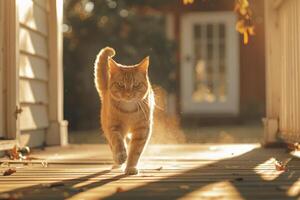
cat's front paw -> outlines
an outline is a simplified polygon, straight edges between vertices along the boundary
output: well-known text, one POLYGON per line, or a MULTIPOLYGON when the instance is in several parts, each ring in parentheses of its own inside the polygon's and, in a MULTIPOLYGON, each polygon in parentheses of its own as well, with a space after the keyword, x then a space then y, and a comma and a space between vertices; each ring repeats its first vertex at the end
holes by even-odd
POLYGON ((115 161, 117 165, 122 165, 127 159, 127 154, 124 150, 124 152, 120 152, 116 154, 115 161))
POLYGON ((127 167, 125 170, 125 174, 128 175, 135 175, 139 173, 139 170, 135 167, 127 167))

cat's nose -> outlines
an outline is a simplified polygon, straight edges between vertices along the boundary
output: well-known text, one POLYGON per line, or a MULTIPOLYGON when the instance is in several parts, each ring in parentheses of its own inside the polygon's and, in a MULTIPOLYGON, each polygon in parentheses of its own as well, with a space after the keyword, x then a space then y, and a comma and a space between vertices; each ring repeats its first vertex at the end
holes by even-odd
POLYGON ((132 96, 131 93, 127 92, 129 93, 125 93, 125 97, 127 97, 128 98, 132 96))

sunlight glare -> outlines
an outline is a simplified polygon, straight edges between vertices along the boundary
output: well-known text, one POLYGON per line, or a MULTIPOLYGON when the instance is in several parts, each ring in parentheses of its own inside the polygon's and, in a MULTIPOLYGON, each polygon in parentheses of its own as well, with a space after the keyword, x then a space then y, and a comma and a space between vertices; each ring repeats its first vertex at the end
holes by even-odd
POLYGON ((292 151, 291 154, 292 155, 298 158, 300 158, 300 150, 294 150, 296 151, 292 151))
POLYGON ((84 6, 84 10, 89 13, 91 13, 93 11, 94 7, 94 3, 90 1, 88 1, 84 6))
POLYGON ((285 171, 280 171, 276 170, 275 164, 276 160, 276 159, 272 157, 273 158, 271 158, 255 167, 254 170, 256 173, 260 175, 263 180, 270 181, 275 180, 278 176, 284 172, 285 171))
POLYGON ((294 182, 292 186, 288 189, 287 194, 289 196, 295 197, 300 195, 300 179, 299 177, 298 181, 294 182))
POLYGON ((195 199, 199 198, 200 199, 204 198, 215 199, 243 199, 238 190, 228 181, 221 181, 223 182, 219 182, 207 185, 183 196, 184 197, 178 199, 186 199, 190 197, 191 198, 195 199))
POLYGON ((164 159, 169 159, 175 156, 177 160, 178 159, 184 159, 182 160, 190 159, 213 160, 217 160, 231 158, 239 156, 260 147, 260 144, 253 143, 255 144, 243 144, 217 145, 213 144, 201 145, 201 149, 199 145, 189 145, 189 151, 185 150, 186 145, 177 145, 176 151, 169 152, 173 145, 149 145, 148 150, 147 148, 146 154, 147 158, 164 159))
POLYGON ((128 133, 127 136, 127 137, 130 141, 132 138, 132 133, 128 133))

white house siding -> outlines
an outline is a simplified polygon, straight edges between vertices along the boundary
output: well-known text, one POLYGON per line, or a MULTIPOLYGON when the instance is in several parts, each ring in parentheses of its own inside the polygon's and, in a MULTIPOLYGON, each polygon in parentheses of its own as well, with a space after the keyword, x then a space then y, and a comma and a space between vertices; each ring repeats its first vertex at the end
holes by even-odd
POLYGON ((19 100, 22 111, 20 115, 20 141, 21 145, 40 146, 45 142, 46 130, 49 126, 48 111, 48 96, 49 92, 48 85, 49 56, 48 39, 48 23, 49 9, 47 0, 18 0, 19 30, 19 100))

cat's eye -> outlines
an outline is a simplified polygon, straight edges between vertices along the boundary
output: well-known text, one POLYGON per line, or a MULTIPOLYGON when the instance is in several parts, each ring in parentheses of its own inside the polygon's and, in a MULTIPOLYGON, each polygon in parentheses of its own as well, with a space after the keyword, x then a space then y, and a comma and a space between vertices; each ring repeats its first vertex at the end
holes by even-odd
POLYGON ((136 83, 132 86, 135 88, 140 88, 141 87, 141 83, 136 83))
POLYGON ((126 87, 125 86, 123 83, 119 82, 118 81, 117 86, 122 89, 126 87))

